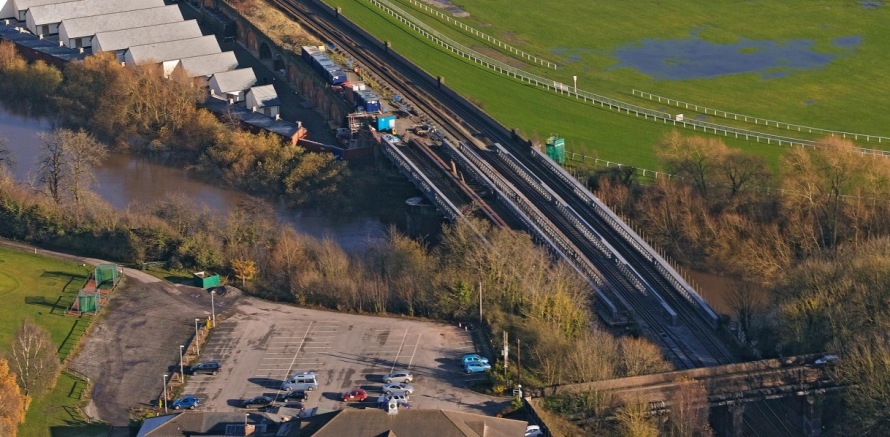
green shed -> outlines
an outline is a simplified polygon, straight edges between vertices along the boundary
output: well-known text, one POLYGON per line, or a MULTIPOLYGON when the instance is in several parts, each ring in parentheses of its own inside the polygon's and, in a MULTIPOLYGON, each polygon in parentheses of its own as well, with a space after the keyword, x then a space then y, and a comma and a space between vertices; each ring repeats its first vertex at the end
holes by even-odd
POLYGON ((206 289, 220 285, 220 276, 217 274, 213 274, 203 271, 194 273, 194 286, 206 289))
POLYGON ((565 139, 554 135, 549 137, 546 144, 546 154, 555 162, 561 164, 565 164, 565 139))

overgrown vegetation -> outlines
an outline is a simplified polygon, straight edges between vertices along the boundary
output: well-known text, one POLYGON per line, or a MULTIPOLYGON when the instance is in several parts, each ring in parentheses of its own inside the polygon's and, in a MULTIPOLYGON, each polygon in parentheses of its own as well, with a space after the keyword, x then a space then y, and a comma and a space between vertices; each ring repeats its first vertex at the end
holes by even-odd
POLYGON ((890 391, 890 372, 881 365, 890 315, 887 310, 890 290, 890 172, 890 159, 856 154, 850 142, 834 138, 824 139, 816 149, 790 149, 780 161, 779 171, 771 171, 763 161, 742 154, 711 138, 686 137, 674 133, 665 136, 656 148, 664 167, 683 178, 643 187, 605 176, 593 182, 602 200, 634 221, 650 240, 684 264, 734 278, 736 285, 727 298, 736 318, 757 352, 769 356, 835 351, 849 356, 842 361, 841 374, 847 382, 863 387, 848 392, 845 426, 855 426, 867 433, 879 429, 890 417, 876 406, 885 404, 884 392, 890 391))
MULTIPOLYGON (((27 63, 17 54, 12 43, 4 41, 0 46, 0 99, 34 113, 58 119, 62 126, 83 130, 117 150, 131 150, 158 155, 173 155, 181 162, 190 163, 198 172, 245 191, 280 198, 291 204, 335 208, 342 206, 346 201, 340 194, 342 182, 349 172, 347 166, 329 154, 310 153, 268 134, 255 134, 231 128, 197 105, 205 97, 204 91, 188 78, 175 74, 165 80, 156 67, 131 69, 122 67, 112 54, 102 54, 67 64, 63 73, 41 62, 27 63)), ((58 146, 53 149, 61 154, 63 146, 70 152, 79 143, 77 135, 55 134, 45 144, 58 146)), ((90 151, 67 156, 100 157, 94 146, 90 151)), ((69 180, 77 180, 76 172, 68 171, 69 180)), ((55 184, 43 185, 52 191, 55 184)), ((58 202, 62 196, 53 196, 58 202)))

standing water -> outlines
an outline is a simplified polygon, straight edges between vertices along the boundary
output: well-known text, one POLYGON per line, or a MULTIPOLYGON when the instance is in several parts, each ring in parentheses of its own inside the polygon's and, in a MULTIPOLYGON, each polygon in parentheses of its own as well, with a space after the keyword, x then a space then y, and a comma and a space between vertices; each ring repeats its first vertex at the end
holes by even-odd
MULTIPOLYGON (((232 211, 242 201, 251 197, 246 194, 210 184, 193 177, 184 169, 162 166, 136 155, 126 154, 109 154, 101 166, 95 169, 96 184, 92 189, 113 206, 122 209, 132 204, 148 204, 162 199, 170 193, 180 193, 193 200, 195 205, 204 205, 222 214, 232 211)), ((297 209, 279 206, 275 208, 279 220, 292 225, 298 232, 318 238, 331 238, 346 250, 360 249, 370 242, 385 238, 386 228, 379 220, 369 217, 354 216, 347 220, 339 218, 335 219, 316 213, 310 213, 297 209)), ((14 115, 0 105, 0 136, 4 137, 16 163, 12 173, 21 182, 33 180, 39 155, 39 133, 51 131, 52 127, 47 120, 14 115)))

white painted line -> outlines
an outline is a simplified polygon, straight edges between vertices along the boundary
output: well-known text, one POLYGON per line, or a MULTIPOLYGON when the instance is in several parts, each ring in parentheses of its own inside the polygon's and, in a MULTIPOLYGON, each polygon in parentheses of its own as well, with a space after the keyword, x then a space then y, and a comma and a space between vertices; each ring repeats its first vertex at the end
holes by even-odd
POLYGON ((416 354, 417 348, 420 342, 420 338, 422 334, 418 333, 417 343, 415 343, 414 350, 411 355, 408 366, 407 368, 410 369, 413 363, 413 360, 416 354))
MULTIPOLYGON (((402 346, 403 346, 408 334, 408 330, 406 328, 405 333, 405 335, 404 335, 400 345, 399 350, 396 355, 397 358, 400 353, 401 353, 402 346)), ((390 372, 391 374, 394 370, 397 363, 397 359, 393 361, 393 366, 392 364, 390 372)))

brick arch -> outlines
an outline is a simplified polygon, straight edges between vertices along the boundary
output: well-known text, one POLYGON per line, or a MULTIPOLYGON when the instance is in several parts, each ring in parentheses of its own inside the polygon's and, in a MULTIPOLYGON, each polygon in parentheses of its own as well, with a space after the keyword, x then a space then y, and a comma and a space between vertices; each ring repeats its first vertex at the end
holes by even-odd
POLYGON ((259 43, 256 34, 251 30, 247 30, 246 45, 249 51, 251 51, 253 55, 258 55, 259 51, 259 43))
POLYGON ((287 67, 287 79, 290 83, 295 85, 300 83, 300 74, 299 69, 292 65, 287 67))
POLYGON ((203 0, 203 2, 202 3, 205 8, 216 9, 216 1, 214 0, 203 0))
POLYGON ((237 40, 243 44, 247 45, 247 39, 248 29, 246 29, 244 24, 240 20, 236 20, 236 24, 237 40))
POLYGON ((318 90, 314 93, 313 97, 313 101, 314 105, 318 108, 324 108, 325 98, 323 90, 318 90))
POLYGON ((330 119, 339 122, 341 122, 344 116, 341 109, 339 105, 332 104, 328 113, 330 119))
POLYGON ((312 95, 313 86, 311 78, 304 76, 300 82, 300 88, 303 95, 308 96, 312 95))
POLYGON ((264 41, 259 44, 258 51, 259 56, 260 60, 268 60, 273 58, 273 55, 271 45, 264 41))

